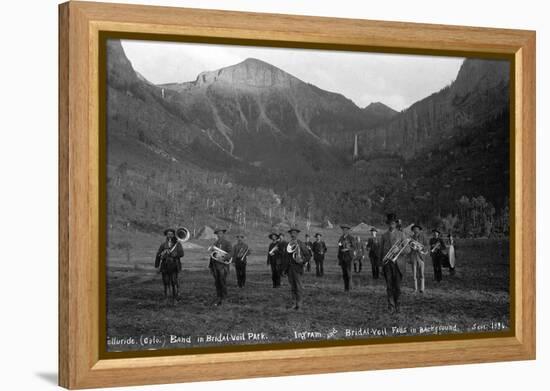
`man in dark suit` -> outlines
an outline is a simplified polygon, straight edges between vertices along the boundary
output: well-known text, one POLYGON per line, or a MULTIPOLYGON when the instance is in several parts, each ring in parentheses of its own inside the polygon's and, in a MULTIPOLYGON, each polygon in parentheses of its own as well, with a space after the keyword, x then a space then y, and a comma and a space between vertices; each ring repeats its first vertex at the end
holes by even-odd
POLYGON ((275 232, 271 232, 268 237, 273 241, 268 245, 267 261, 267 265, 271 268, 273 288, 277 288, 280 287, 281 281, 282 264, 283 264, 282 260, 284 248, 281 247, 280 235, 275 232))
POLYGON ((325 242, 320 238, 322 237, 321 233, 315 233, 315 240, 312 244, 312 248, 313 256, 315 262, 316 268, 316 277, 320 277, 324 275, 324 260, 327 249, 325 242))
POLYGON ((168 293, 168 289, 171 285, 173 290, 172 294, 175 298, 179 296, 179 288, 178 273, 182 270, 181 259, 184 255, 183 245, 175 238, 176 230, 169 228, 164 230, 165 240, 160 246, 156 254, 155 261, 155 268, 159 268, 159 273, 161 273, 164 287, 164 296, 167 297, 168 293))
POLYGON ((304 271, 304 265, 308 262, 311 257, 311 254, 305 243, 298 239, 299 229, 293 226, 288 232, 291 236, 284 253, 286 260, 288 279, 294 304, 293 308, 297 310, 302 306, 303 292, 302 278, 304 271))
POLYGON ((370 260, 372 272, 373 279, 379 279, 379 269, 380 265, 379 260, 379 239, 377 235, 377 229, 373 227, 370 229, 371 235, 367 242, 367 252, 370 260))
POLYGON ((340 227, 342 230, 342 234, 338 241, 338 263, 342 270, 342 275, 344 282, 344 290, 349 291, 350 287, 351 271, 353 259, 355 251, 355 240, 349 232, 351 227, 347 224, 341 224, 340 227))

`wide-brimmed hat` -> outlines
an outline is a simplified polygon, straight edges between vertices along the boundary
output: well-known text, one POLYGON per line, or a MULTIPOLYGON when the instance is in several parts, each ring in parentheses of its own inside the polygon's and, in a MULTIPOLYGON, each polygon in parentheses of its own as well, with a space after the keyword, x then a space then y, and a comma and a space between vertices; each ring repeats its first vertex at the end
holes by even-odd
POLYGON ((168 228, 163 231, 165 236, 166 236, 168 232, 172 232, 175 236, 176 232, 175 229, 171 228, 168 228))
POLYGON ((291 227, 290 228, 287 232, 290 233, 294 231, 295 232, 299 233, 301 232, 299 228, 295 226, 291 227))
POLYGON ((388 213, 386 217, 386 223, 395 222, 397 223, 399 221, 395 213, 388 213))
POLYGON ((374 227, 373 226, 370 230, 370 232, 378 232, 378 230, 374 227))
POLYGON ((414 230, 415 227, 419 228, 419 230, 423 230, 423 229, 420 225, 416 224, 414 224, 411 226, 411 230, 414 230))
POLYGON ((436 233, 436 231, 439 235, 440 234, 442 233, 437 229, 435 228, 431 230, 433 231, 431 232, 436 233))
POLYGON ((239 231, 237 232, 236 232, 234 236, 237 237, 244 237, 242 238, 246 237, 246 233, 243 231, 239 231))
POLYGON ((227 231, 227 229, 219 227, 218 227, 214 229, 214 233, 217 234, 219 232, 221 232, 226 233, 227 231))
POLYGON ((270 234, 269 232, 268 238, 273 239, 274 236, 277 240, 280 236, 277 232, 271 232, 270 234))
POLYGON ((350 229, 351 227, 350 225, 346 223, 343 223, 339 225, 341 229, 350 229))
POLYGON ((314 237, 318 237, 323 235, 322 234, 318 232, 314 234, 314 237))

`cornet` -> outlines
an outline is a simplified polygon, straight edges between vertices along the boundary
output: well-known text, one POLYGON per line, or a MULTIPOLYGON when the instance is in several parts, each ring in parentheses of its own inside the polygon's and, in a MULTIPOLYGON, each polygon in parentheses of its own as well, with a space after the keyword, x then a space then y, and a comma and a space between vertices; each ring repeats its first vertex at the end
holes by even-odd
POLYGON ((438 250, 441 246, 441 244, 442 243, 438 242, 432 247, 430 252, 433 253, 438 250))
POLYGON ((409 243, 410 246, 412 250, 414 250, 419 251, 422 255, 426 255, 428 252, 427 248, 421 243, 413 239, 411 239, 409 243))
POLYGON ((270 256, 276 255, 275 254, 277 251, 278 253, 278 245, 276 245, 268 252, 270 256))

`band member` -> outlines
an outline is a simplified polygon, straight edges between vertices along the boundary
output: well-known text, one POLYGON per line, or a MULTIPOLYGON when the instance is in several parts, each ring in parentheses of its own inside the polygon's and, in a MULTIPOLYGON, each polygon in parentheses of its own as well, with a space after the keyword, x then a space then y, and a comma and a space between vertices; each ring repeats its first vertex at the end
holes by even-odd
MULTIPOLYGON (((286 276, 287 274, 288 268, 288 264, 287 262, 288 260, 286 256, 284 256, 284 251, 282 252, 283 256, 281 258, 281 276, 286 276)), ((280 231, 279 234, 279 244, 280 248, 285 249, 288 243, 286 240, 284 231, 280 231)))
POLYGON ((251 251, 248 245, 244 242, 245 234, 240 232, 236 235, 237 243, 233 247, 233 253, 232 257, 235 267, 236 274, 237 278, 237 283, 239 288, 243 288, 245 286, 246 278, 246 274, 247 256, 251 254, 251 251))
POLYGON ((367 244, 367 252, 369 256, 371 265, 373 279, 379 279, 379 239, 377 235, 377 229, 373 227, 370 230, 372 236, 368 239, 367 244))
MULTIPOLYGON (((305 234, 305 240, 304 242, 311 254, 312 251, 312 242, 311 242, 309 234, 305 234)), ((306 271, 309 272, 311 271, 311 265, 309 260, 306 265, 306 271)))
POLYGON ((354 238, 349 234, 350 226, 346 224, 339 225, 342 230, 342 234, 339 239, 338 244, 338 263, 342 269, 342 275, 344 282, 344 290, 349 292, 350 285, 351 271, 351 267, 353 259, 353 255, 355 252, 355 242, 354 238))
POLYGON ((226 279, 229 272, 229 267, 232 251, 232 245, 225 237, 226 229, 220 228, 216 228, 214 232, 218 238, 213 245, 213 247, 217 247, 226 253, 226 255, 221 256, 217 259, 213 258, 211 254, 209 266, 214 279, 216 289, 217 299, 215 305, 220 306, 227 295, 227 290, 226 279))
MULTIPOLYGON (((379 257, 383 262, 382 272, 386 283, 388 306, 389 313, 400 312, 400 299, 402 275, 397 260, 394 262, 390 260, 384 261, 385 256, 395 243, 405 239, 405 236, 403 232, 398 230, 397 227, 398 221, 394 213, 389 213, 387 217, 386 223, 389 229, 381 236, 379 257)), ((407 251, 403 250, 401 257, 405 255, 407 251)))
POLYGON ((429 242, 430 248, 430 253, 432 260, 433 267, 434 273, 434 278, 436 282, 440 282, 442 279, 442 258, 445 257, 443 251, 446 249, 445 244, 442 238, 440 238, 440 232, 436 229, 432 229, 433 235, 429 242))
POLYGON ((282 270, 284 249, 281 244, 280 236, 275 232, 269 233, 269 237, 272 241, 269 245, 268 249, 267 260, 267 265, 270 266, 272 275, 273 288, 278 288, 281 284, 281 276, 282 270))
POLYGON ((160 246, 156 254, 155 261, 155 268, 159 268, 159 273, 161 273, 164 287, 164 296, 167 297, 168 293, 168 289, 171 285, 173 298, 179 296, 179 290, 178 273, 182 270, 181 259, 184 255, 184 251, 182 245, 175 236, 176 233, 174 229, 170 228, 163 231, 166 239, 160 246))
POLYGON ((362 265, 364 258, 365 251, 364 246, 359 236, 357 236, 355 240, 355 247, 356 249, 353 255, 353 268, 355 273, 360 273, 362 269, 362 265))
POLYGON ((428 252, 428 244, 426 239, 422 232, 422 227, 416 224, 411 227, 413 233, 411 237, 413 240, 421 244, 423 248, 411 248, 410 256, 410 260, 412 267, 414 283, 414 288, 415 292, 418 292, 420 284, 420 293, 423 293, 425 289, 425 258, 428 252))
POLYGON ((320 277, 324 275, 324 260, 327 249, 325 242, 321 239, 323 234, 317 233, 313 236, 315 236, 315 240, 312 244, 312 251, 314 260, 316 267, 316 277, 320 277))
POLYGON ((291 237, 285 249, 284 254, 286 259, 288 279, 291 288, 291 292, 294 303, 294 309, 299 309, 302 303, 303 292, 302 277, 304 270, 304 265, 308 262, 311 257, 309 250, 303 242, 298 239, 299 229, 293 226, 288 232, 291 237))

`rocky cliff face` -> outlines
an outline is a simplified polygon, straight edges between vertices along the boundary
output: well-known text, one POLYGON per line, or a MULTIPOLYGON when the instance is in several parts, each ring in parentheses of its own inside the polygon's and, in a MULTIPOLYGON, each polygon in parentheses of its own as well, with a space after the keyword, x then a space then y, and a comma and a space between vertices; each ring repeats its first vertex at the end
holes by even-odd
POLYGON ((411 158, 420 152, 436 148, 444 140, 458 137, 461 129, 467 128, 478 125, 500 115, 509 107, 509 63, 505 61, 495 61, 472 59, 468 59, 463 64, 455 80, 451 85, 432 95, 414 104, 406 110, 398 114, 391 120, 380 126, 361 132, 361 153, 365 156, 383 153, 394 154, 407 158, 411 158))

